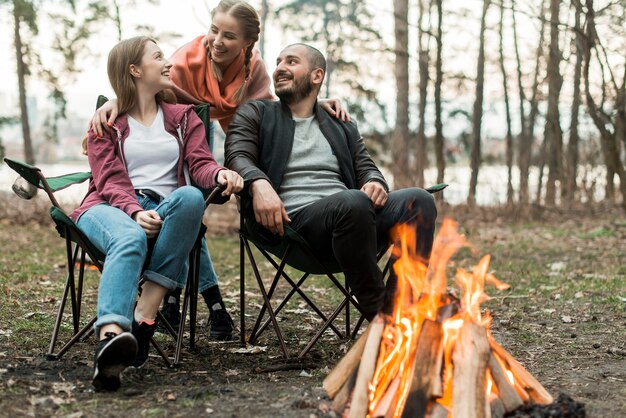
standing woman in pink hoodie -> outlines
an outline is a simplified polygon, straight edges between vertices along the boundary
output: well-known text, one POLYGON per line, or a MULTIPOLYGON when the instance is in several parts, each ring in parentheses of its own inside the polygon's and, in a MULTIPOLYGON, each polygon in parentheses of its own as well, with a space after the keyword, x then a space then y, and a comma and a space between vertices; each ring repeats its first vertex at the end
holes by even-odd
POLYGON ((219 184, 225 186, 224 195, 239 192, 243 186, 243 179, 237 174, 216 163, 207 145, 203 125, 191 105, 170 104, 168 98, 174 99, 170 77, 171 64, 154 41, 147 37, 135 37, 118 43, 109 53, 107 70, 110 82, 118 98, 119 115, 109 129, 100 138, 94 130, 90 130, 87 143, 88 156, 93 178, 87 194, 80 207, 71 215, 81 230, 106 257, 98 292, 98 306, 95 330, 99 340, 95 352, 93 384, 97 390, 116 390, 120 385, 120 372, 129 366, 141 367, 147 360, 150 341, 156 327, 155 320, 160 303, 167 291, 183 287, 186 280, 186 261, 199 230, 204 210, 204 203, 201 191, 187 183, 190 179, 203 188, 212 188, 219 184), (136 293, 142 276, 144 280, 139 300, 136 293), (149 241, 152 251, 148 259, 149 241))

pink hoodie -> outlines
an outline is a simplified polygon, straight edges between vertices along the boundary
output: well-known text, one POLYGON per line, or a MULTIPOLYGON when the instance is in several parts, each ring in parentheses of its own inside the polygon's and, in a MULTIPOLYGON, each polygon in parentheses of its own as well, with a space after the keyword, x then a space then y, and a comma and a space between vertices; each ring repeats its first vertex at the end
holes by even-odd
MULTIPOLYGON (((92 172, 92 177, 87 194, 80 206, 69 216, 75 221, 87 210, 95 205, 106 202, 131 216, 136 212, 144 210, 139 204, 132 184, 129 178, 123 153, 123 144, 129 134, 127 114, 121 114, 115 121, 111 129, 105 130, 103 138, 97 138, 92 130, 89 131, 87 144, 89 164, 92 172)), ((187 164, 190 178, 202 188, 211 188, 217 186, 217 175, 224 167, 216 163, 207 144, 204 125, 195 113, 193 105, 173 105, 162 102, 160 105, 163 111, 165 130, 178 140, 180 150, 178 166, 178 187, 186 185, 184 173, 184 163, 187 164), (182 134, 182 144, 178 132, 178 127, 182 134)))

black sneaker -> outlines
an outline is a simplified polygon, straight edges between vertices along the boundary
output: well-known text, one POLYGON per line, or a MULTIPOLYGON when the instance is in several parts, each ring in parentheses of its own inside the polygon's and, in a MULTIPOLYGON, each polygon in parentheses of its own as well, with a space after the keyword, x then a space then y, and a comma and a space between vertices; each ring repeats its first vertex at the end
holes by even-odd
MULTIPOLYGON (((181 316, 180 311, 180 302, 178 297, 171 295, 173 296, 168 296, 164 302, 160 312, 170 325, 176 333, 178 332, 180 325, 181 316)), ((159 322, 156 331, 162 333, 167 333, 165 326, 159 322)))
POLYGON ((222 304, 216 303, 211 308, 208 320, 209 332, 210 337, 220 340, 231 340, 234 327, 234 323, 231 317, 222 304))
POLYGON ((97 391, 104 390, 114 391, 120 387, 120 375, 122 371, 133 363, 137 354, 137 341, 131 332, 124 332, 117 334, 111 332, 107 332, 104 339, 97 343, 94 360, 94 375, 92 380, 92 384, 97 391))
POLYGON ((156 323, 150 324, 142 321, 140 324, 133 320, 132 329, 132 333, 136 339, 138 348, 136 356, 132 366, 136 368, 140 368, 144 366, 148 359, 151 339, 156 329, 156 323))

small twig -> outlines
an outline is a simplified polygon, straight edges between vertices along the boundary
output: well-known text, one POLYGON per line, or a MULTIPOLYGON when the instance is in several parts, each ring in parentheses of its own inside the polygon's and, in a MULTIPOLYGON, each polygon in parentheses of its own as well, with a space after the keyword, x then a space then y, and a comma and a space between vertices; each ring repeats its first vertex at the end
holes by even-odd
POLYGON ((279 371, 300 370, 318 368, 320 364, 307 363, 296 362, 292 363, 285 363, 263 367, 256 367, 254 370, 255 373, 263 373, 279 371))

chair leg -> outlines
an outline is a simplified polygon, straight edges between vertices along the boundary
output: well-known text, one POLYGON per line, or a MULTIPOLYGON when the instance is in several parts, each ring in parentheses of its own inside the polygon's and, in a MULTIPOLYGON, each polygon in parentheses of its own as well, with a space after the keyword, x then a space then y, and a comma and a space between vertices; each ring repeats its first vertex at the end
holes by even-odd
POLYGON ((190 297, 190 344, 190 349, 195 349, 196 334, 197 316, 199 286, 200 264, 200 250, 196 249, 194 252, 194 263, 195 265, 194 274, 192 277, 193 282, 189 285, 190 291, 189 297, 190 297))
POLYGON ((245 263, 244 246, 244 242, 245 238, 240 233, 239 237, 240 245, 240 301, 239 299, 240 311, 239 313, 240 317, 240 343, 242 347, 246 347, 246 336, 245 313, 245 263))
MULTIPOLYGON (((350 305, 348 302, 346 305, 345 318, 346 336, 350 336, 351 332, 350 331, 350 305)), ((350 292, 347 280, 344 276, 344 284, 347 291, 350 292)))
POLYGON ((175 366, 169 359, 167 355, 154 338, 152 336, 150 342, 161 357, 166 365, 166 366, 171 368, 175 366))
MULTIPOLYGON (((87 325, 77 332, 57 353, 54 353, 54 345, 56 342, 56 337, 53 343, 51 340, 51 344, 48 353, 46 353, 46 358, 52 360, 57 360, 61 358, 68 350, 86 334, 92 332, 93 330, 92 328, 96 321, 98 317, 94 316, 87 325)), ((57 328, 55 325, 55 329, 57 328)))
POLYGON ((304 357, 310 350, 322 335, 329 326, 336 318, 340 314, 343 309, 345 305, 349 305, 348 298, 345 298, 339 306, 335 310, 324 324, 318 331, 315 335, 309 342, 306 347, 302 350, 298 356, 300 358, 304 357))
POLYGON ((68 280, 72 312, 73 326, 74 330, 74 334, 78 333, 80 324, 79 321, 79 316, 77 304, 76 294, 75 271, 75 264, 77 260, 79 248, 77 244, 74 249, 72 248, 73 244, 68 237, 66 240, 66 248, 68 263, 68 277, 71 277, 71 280, 68 280))
MULTIPOLYGON (((251 332, 249 340, 252 345, 256 340, 260 334, 259 327, 262 321, 267 307, 264 304, 261 308, 251 332)), ((282 261, 280 266, 277 268, 277 272, 272 280, 269 291, 267 292, 268 300, 272 298, 278 283, 280 277, 285 265, 284 261, 282 261)), ((274 312, 275 317, 279 313, 276 309, 274 312)), ((251 260, 252 263, 256 266, 256 260, 251 260)), ((286 255, 289 251, 288 249, 286 255)))
POLYGON ((290 358, 286 347, 285 342, 275 316, 269 299, 264 285, 256 264, 252 261, 254 258, 252 254, 251 249, 247 241, 244 241, 246 252, 251 262, 252 268, 255 276, 257 280, 258 285, 264 300, 264 306, 266 306, 268 314, 269 314, 282 350, 284 355, 286 359, 290 358))
MULTIPOLYGON (((285 273, 283 268, 281 271, 282 277, 293 287, 275 311, 275 315, 278 315, 283 306, 288 302, 296 291, 300 296, 315 312, 324 321, 328 320, 325 315, 306 294, 302 291, 301 286, 305 279, 308 278, 309 274, 305 273, 297 284, 292 280, 290 276, 285 273)), ((276 270, 279 270, 280 266, 276 262, 265 250, 259 249, 260 251, 276 270)), ((269 324, 268 319, 257 331, 257 338, 269 324)), ((331 324, 331 328, 339 338, 343 338, 342 334, 335 326, 331 324)), ((269 297, 272 297, 271 292, 269 297)))

